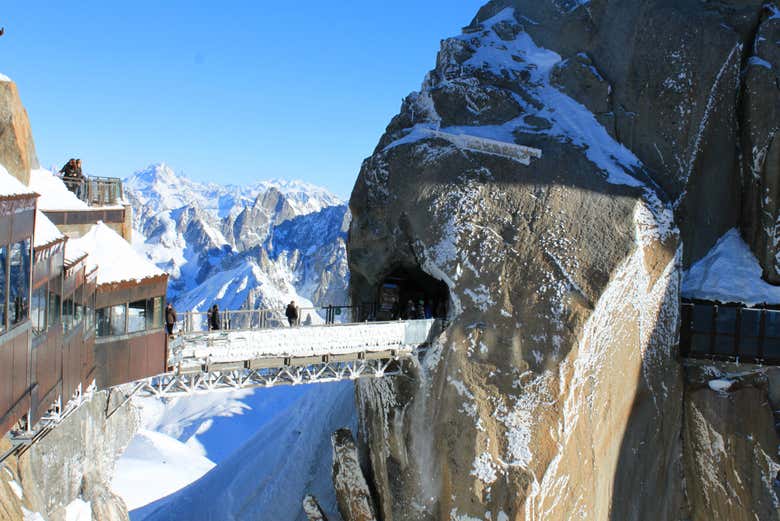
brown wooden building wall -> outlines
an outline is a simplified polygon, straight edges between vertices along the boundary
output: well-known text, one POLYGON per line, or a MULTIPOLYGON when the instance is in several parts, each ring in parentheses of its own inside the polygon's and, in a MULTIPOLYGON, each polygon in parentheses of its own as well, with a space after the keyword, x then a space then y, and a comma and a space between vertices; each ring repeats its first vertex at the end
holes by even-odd
MULTIPOLYGON (((31 326, 29 319, 11 329, 0 333, 0 431, 6 432, 29 411, 31 404, 32 387, 31 376, 31 357, 30 348, 31 326)), ((35 196, 28 198, 4 199, 0 201, 0 245, 6 246, 32 237, 34 228, 35 210, 35 196)))
POLYGON ((95 354, 97 381, 97 388, 103 389, 163 373, 166 369, 166 337, 164 330, 160 330, 104 339, 98 339, 95 344, 95 354))
POLYGON ((52 327, 48 328, 45 334, 34 340, 32 351, 32 358, 33 374, 37 385, 33 403, 33 417, 35 422, 41 418, 62 392, 62 366, 63 362, 62 339, 62 329, 59 323, 52 327))
POLYGON ((29 351, 31 330, 29 322, 7 333, 0 341, 0 402, 0 428, 4 433, 11 429, 15 423, 27 413, 31 405, 31 391, 30 378, 29 351))

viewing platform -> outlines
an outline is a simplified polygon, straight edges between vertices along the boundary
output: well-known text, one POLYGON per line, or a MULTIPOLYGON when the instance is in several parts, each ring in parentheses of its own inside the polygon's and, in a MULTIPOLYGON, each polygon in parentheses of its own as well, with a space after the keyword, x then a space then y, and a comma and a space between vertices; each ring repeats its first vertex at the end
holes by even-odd
POLYGON ((57 176, 45 170, 36 170, 31 173, 30 188, 42 195, 38 201, 38 208, 64 233, 70 237, 79 237, 88 232, 92 225, 101 221, 128 241, 132 239, 132 207, 124 198, 122 179, 117 178, 86 176, 79 180, 57 176))

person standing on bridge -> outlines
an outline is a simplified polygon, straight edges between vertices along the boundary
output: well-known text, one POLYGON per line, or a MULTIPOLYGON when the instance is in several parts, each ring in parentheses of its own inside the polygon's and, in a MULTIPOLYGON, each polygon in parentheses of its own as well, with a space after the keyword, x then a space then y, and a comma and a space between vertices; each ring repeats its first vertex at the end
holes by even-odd
POLYGON ((166 307, 165 320, 168 335, 171 337, 173 336, 173 332, 174 326, 177 320, 177 318, 175 310, 169 301, 166 307))
POLYGON ((210 328, 212 330, 220 330, 221 326, 220 315, 219 309, 217 304, 215 303, 212 307, 208 315, 210 328))
POLYGON ((298 320, 299 315, 297 305, 296 307, 295 301, 291 301, 287 306, 285 314, 288 320, 289 326, 292 327, 296 325, 298 320))

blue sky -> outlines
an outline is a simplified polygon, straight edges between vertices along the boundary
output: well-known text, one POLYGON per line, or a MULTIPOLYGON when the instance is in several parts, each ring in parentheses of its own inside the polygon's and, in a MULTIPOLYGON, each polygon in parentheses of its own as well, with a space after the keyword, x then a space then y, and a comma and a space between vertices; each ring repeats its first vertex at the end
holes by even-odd
POLYGON ((81 157, 89 174, 124 177, 154 162, 164 161, 194 179, 243 184, 268 177, 296 178, 322 185, 345 197, 350 193, 363 158, 369 156, 404 96, 419 88, 425 73, 433 67, 441 38, 457 34, 468 24, 484 0, 383 0, 364 2, 210 2, 161 1, 101 2, 5 1, 0 20, 6 31, 0 42, 0 71, 16 81, 32 122, 39 158, 44 166, 60 165, 71 156, 81 157))

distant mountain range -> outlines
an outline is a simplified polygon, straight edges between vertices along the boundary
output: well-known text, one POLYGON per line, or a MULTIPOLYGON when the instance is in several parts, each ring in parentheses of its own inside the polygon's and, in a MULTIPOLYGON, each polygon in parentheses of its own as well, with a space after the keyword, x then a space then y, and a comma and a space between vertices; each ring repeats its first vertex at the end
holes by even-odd
POLYGON ((303 306, 311 305, 344 304, 347 298, 348 271, 346 257, 346 236, 350 217, 347 206, 336 196, 323 188, 299 181, 273 180, 242 186, 199 183, 177 173, 166 164, 154 164, 124 180, 125 194, 134 209, 134 246, 170 275, 169 296, 179 310, 204 310, 215 302, 223 309, 255 309, 267 307, 280 308, 293 299, 303 306))

